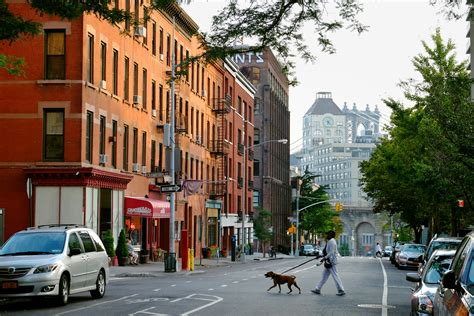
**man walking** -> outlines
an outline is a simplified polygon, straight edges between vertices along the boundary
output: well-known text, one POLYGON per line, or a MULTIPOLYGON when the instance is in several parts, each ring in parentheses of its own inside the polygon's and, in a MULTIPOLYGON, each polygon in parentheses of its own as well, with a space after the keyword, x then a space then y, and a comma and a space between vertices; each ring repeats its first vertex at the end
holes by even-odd
POLYGON ((338 252, 337 248, 337 244, 334 238, 336 237, 335 231, 330 230, 326 234, 326 245, 323 251, 323 256, 321 262, 325 261, 324 262, 324 266, 322 278, 316 288, 311 291, 316 294, 321 294, 321 290, 326 281, 331 274, 336 284, 337 291, 339 292, 335 295, 342 296, 346 294, 341 280, 336 269, 338 252))

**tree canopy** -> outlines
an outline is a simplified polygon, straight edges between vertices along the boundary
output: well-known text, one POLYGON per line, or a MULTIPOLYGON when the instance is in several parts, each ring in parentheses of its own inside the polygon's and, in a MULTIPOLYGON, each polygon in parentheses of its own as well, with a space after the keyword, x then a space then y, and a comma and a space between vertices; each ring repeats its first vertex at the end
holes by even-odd
POLYGON ((363 189, 374 202, 375 212, 386 210, 393 214, 398 212, 402 220, 410 225, 414 230, 416 239, 420 237, 421 225, 430 226, 432 233, 446 232, 455 234, 473 224, 472 187, 474 183, 473 163, 474 159, 474 124, 472 120, 474 109, 470 100, 470 90, 471 84, 466 62, 457 62, 452 41, 444 42, 438 29, 432 37, 433 45, 423 42, 424 52, 413 58, 412 63, 421 80, 410 79, 401 83, 405 96, 414 105, 408 107, 393 99, 388 99, 383 102, 393 110, 391 118, 392 126, 389 130, 389 138, 385 139, 377 148, 370 159, 361 163, 363 189), (466 206, 462 209, 458 207, 458 200, 464 200, 466 206))
MULTIPOLYGON (((334 211, 329 203, 330 199, 326 191, 326 187, 322 186, 316 186, 314 180, 319 176, 307 170, 306 170, 300 178, 301 182, 300 190, 299 209, 307 208, 300 212, 300 216, 299 220, 301 229, 305 230, 313 234, 321 234, 329 230, 334 230, 339 233, 342 231, 342 224, 338 213, 334 211), (320 202, 322 202, 311 207, 310 205, 320 202)), ((296 210, 296 205, 293 201, 293 209, 296 210)))

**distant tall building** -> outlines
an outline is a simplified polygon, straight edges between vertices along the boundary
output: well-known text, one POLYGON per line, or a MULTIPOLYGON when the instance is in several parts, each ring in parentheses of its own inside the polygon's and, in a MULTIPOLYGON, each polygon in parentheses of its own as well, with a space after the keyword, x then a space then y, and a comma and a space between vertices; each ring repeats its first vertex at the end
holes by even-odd
POLYGON ((345 229, 339 239, 340 244, 347 244, 351 254, 357 255, 366 254, 374 248, 376 242, 389 243, 390 234, 382 230, 381 219, 372 213, 372 206, 359 186, 360 176, 360 162, 369 159, 381 136, 380 131, 380 113, 376 105, 372 112, 367 104, 365 111, 358 110, 355 105, 350 110, 345 103, 341 110, 333 100, 330 92, 318 92, 315 101, 303 117, 303 145, 301 151, 292 155, 292 160, 302 173, 307 170, 319 175, 316 179, 317 184, 327 186, 327 191, 333 205, 337 202, 342 202, 344 209, 341 218, 345 229))
POLYGON ((288 218, 291 214, 291 200, 289 150, 289 144, 281 144, 272 140, 290 139, 290 117, 288 95, 289 84, 287 78, 283 73, 280 64, 269 48, 260 53, 248 53, 236 55, 232 58, 240 67, 240 71, 250 80, 257 89, 255 100, 254 122, 255 126, 253 147, 249 147, 254 159, 253 206, 262 208, 271 211, 274 236, 273 245, 283 245, 288 246, 289 242, 286 231, 289 226, 288 218))

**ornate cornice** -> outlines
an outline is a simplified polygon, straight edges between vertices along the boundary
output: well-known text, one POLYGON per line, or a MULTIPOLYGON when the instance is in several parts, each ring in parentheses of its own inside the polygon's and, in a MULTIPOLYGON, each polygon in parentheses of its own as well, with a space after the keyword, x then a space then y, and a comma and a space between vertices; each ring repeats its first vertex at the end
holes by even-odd
POLYGON ((27 176, 31 178, 34 186, 79 186, 110 189, 117 190, 125 190, 128 184, 134 176, 97 169, 91 167, 87 168, 81 167, 45 167, 41 168, 36 167, 32 168, 27 168, 23 169, 27 176))

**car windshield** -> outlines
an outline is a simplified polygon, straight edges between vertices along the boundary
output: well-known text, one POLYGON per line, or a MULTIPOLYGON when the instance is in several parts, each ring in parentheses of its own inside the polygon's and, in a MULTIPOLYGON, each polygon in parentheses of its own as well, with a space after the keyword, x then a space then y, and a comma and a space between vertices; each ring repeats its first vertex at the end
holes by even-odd
POLYGON ((304 248, 307 249, 313 249, 313 246, 309 245, 304 245, 304 248))
POLYGON ((452 250, 456 250, 460 243, 460 241, 436 241, 434 242, 433 242, 429 250, 428 254, 428 258, 434 251, 439 249, 452 250))
POLYGON ((425 246, 417 245, 405 245, 403 249, 403 251, 410 252, 414 252, 423 253, 425 250, 425 246))
POLYGON ((386 252, 388 250, 392 250, 392 247, 390 246, 386 246, 385 248, 386 252))
POLYGON ((429 267, 427 268, 425 276, 424 281, 427 284, 438 284, 441 279, 442 275, 448 270, 452 260, 452 256, 438 256, 433 258, 429 267))
POLYGON ((0 256, 19 255, 29 255, 52 254, 57 254, 63 252, 66 236, 65 232, 29 232, 27 233, 18 233, 11 237, 5 244, 0 251, 0 256))
POLYGON ((467 281, 468 286, 467 287, 470 293, 473 294, 474 294, 474 253, 471 258, 470 263, 468 277, 468 283, 467 281))

